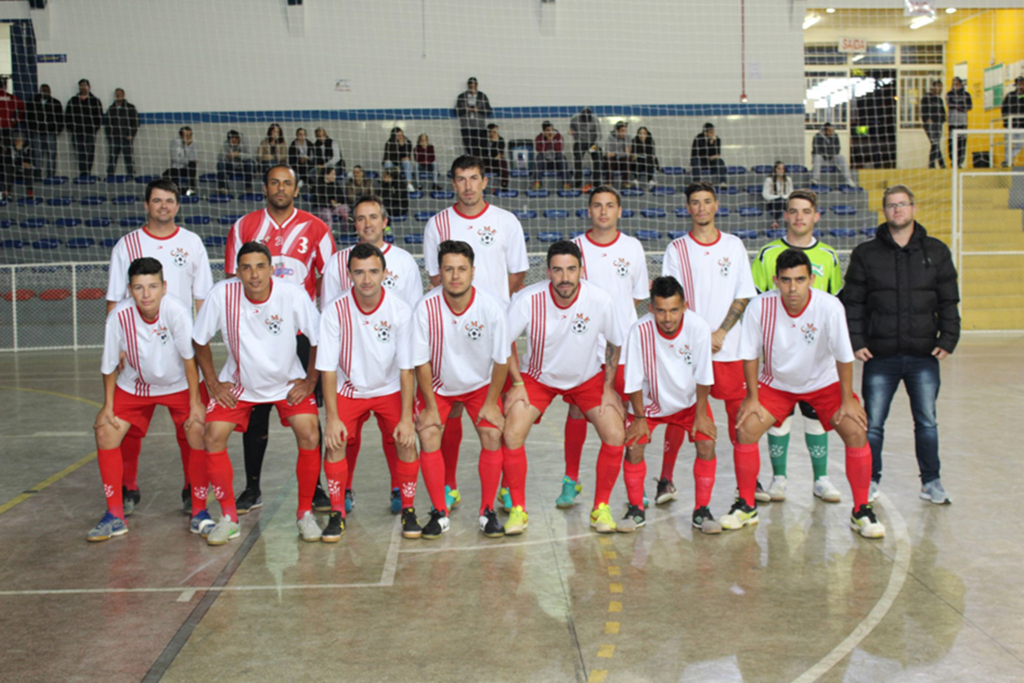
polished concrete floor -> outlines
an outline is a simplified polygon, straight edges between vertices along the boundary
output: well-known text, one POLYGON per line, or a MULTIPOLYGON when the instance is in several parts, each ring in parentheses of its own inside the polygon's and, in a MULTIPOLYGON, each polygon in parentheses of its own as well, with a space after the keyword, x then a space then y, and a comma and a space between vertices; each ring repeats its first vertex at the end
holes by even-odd
MULTIPOLYGON (((328 680, 363 681, 902 681, 1024 681, 1024 594, 1017 573, 1024 562, 1024 518, 1014 512, 1024 481, 1016 423, 1024 413, 1024 335, 965 337, 956 354, 944 362, 939 412, 944 482, 954 505, 937 507, 919 499, 910 417, 904 393, 898 394, 889 423, 883 495, 877 507, 889 533, 880 543, 859 539, 848 528, 849 501, 840 442, 832 436, 830 473, 845 495, 840 506, 816 502, 810 494, 811 473, 797 426, 790 459, 790 498, 784 503, 761 506, 761 525, 712 538, 690 527, 692 450, 687 444, 675 472, 682 500, 650 511, 648 525, 634 534, 600 537, 588 530, 586 502, 569 511, 557 510, 564 406, 559 403, 529 438, 528 531, 518 538, 487 540, 478 532, 475 439, 468 434, 459 471, 464 504, 452 514, 452 530, 437 542, 403 540, 387 505, 386 467, 371 429, 356 473, 357 504, 340 544, 303 544, 294 530, 294 440, 275 426, 264 476, 265 508, 242 518, 242 539, 214 549, 186 531, 187 518, 179 512, 180 467, 169 419, 159 412, 144 446, 139 478, 143 503, 130 519, 130 535, 99 544, 86 544, 84 535, 104 511, 91 427, 101 393, 97 350, 0 355, 0 441, 4 445, 0 473, 0 679, 7 681, 215 681, 328 680)), ((734 486, 730 448, 721 448, 713 512, 726 512, 734 486)), ((585 501, 593 494, 595 438, 592 431, 583 472, 585 501)), ((660 432, 648 467, 652 478, 660 471, 660 432)), ((230 450, 241 482, 241 442, 234 436, 230 450)), ((620 480, 612 505, 622 515, 625 495, 620 480)), ((423 516, 430 506, 421 485, 417 506, 423 516)))

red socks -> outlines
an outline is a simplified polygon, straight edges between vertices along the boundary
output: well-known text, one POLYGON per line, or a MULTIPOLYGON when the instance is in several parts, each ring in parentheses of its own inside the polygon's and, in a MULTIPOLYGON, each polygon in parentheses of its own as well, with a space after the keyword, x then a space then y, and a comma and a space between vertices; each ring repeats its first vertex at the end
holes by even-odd
POLYGON ((442 436, 441 449, 445 468, 444 475, 444 484, 452 489, 457 489, 457 468, 463 435, 462 416, 454 418, 450 417, 445 423, 442 436))
POLYGON ((345 518, 345 484, 349 479, 349 472, 348 461, 347 458, 336 462, 331 462, 325 459, 323 467, 327 478, 328 490, 331 501, 331 507, 333 512, 340 512, 343 519, 345 518))
POLYGON ((598 456, 596 469, 597 473, 597 479, 595 487, 595 497, 594 506, 595 510, 602 503, 608 503, 622 465, 624 450, 623 446, 614 447, 602 444, 598 456))
POLYGON ((316 449, 299 449, 296 467, 296 474, 298 485, 298 501, 297 518, 302 518, 305 513, 312 511, 312 500, 319 477, 321 465, 320 458, 320 450, 316 449))
POLYGON ((755 495, 757 478, 759 473, 760 459, 758 444, 743 444, 735 443, 734 448, 734 460, 735 474, 740 496, 748 506, 756 507, 755 495))
POLYGON ((580 481, 579 471, 582 453, 587 435, 587 422, 586 418, 574 419, 567 415, 565 426, 564 456, 565 460, 565 476, 576 482, 580 481))
POLYGON ((97 456, 100 473, 103 484, 108 511, 113 515, 123 520, 124 518, 122 487, 124 465, 122 451, 119 447, 114 449, 97 449, 97 456))
POLYGON ((731 443, 737 445, 737 417, 739 408, 742 403, 742 399, 729 399, 724 402, 726 408, 729 436, 731 443))
POLYGON ((503 459, 501 450, 481 450, 478 470, 481 483, 482 495, 482 503, 480 509, 481 516, 486 509, 493 507, 501 476, 503 459))
POLYGON ((207 471, 207 460, 206 451, 199 449, 190 449, 190 454, 188 475, 192 504, 192 517, 200 512, 206 510, 209 481, 207 471))
POLYGON ((625 461, 623 463, 623 477, 630 506, 637 506, 642 510, 644 509, 643 500, 643 487, 647 472, 646 462, 632 463, 625 461))
POLYGON ((185 488, 189 487, 190 478, 191 448, 188 443, 187 437, 183 425, 175 425, 175 434, 178 445, 181 458, 185 488))
POLYGON ((422 451, 420 455, 420 467, 425 485, 434 508, 447 514, 447 504, 445 496, 445 471, 446 463, 441 451, 422 451))
POLYGON ((419 461, 409 462, 398 460, 396 463, 396 472, 399 482, 399 486, 403 509, 414 507, 414 501, 416 493, 417 479, 419 472, 419 461))
POLYGON ((679 452, 684 442, 686 435, 686 430, 682 427, 672 423, 668 423, 666 429, 663 456, 663 461, 660 479, 673 481, 674 473, 674 469, 679 452))
POLYGON ((120 449, 123 464, 122 485, 129 490, 138 490, 137 475, 141 445, 141 438, 132 434, 136 427, 131 427, 123 440, 120 449))
POLYGON ((715 481, 716 471, 717 459, 707 460, 696 458, 693 467, 693 473, 695 485, 695 509, 708 506, 709 505, 715 481))
POLYGON ((207 470, 210 482, 214 488, 214 494, 220 505, 222 512, 222 516, 236 522, 238 519, 233 488, 233 470, 227 450, 214 453, 207 453, 207 470))
POLYGON ((388 466, 391 479, 391 485, 392 491, 400 486, 396 468, 396 464, 398 461, 397 447, 393 438, 389 435, 384 435, 382 447, 388 466))
POLYGON ((342 492, 344 496, 344 491, 353 488, 352 483, 355 469, 359 456, 361 445, 362 428, 364 422, 360 422, 357 426, 354 432, 349 434, 349 439, 346 444, 346 461, 347 475, 342 492))
POLYGON ((509 489, 513 507, 522 507, 525 511, 525 485, 528 466, 525 447, 520 447, 516 449, 509 449, 503 445, 503 471, 505 484, 509 489))
POLYGON ((846 447, 846 458, 845 462, 847 478, 850 485, 854 501, 854 510, 858 509, 862 505, 867 504, 871 479, 872 459, 870 446, 866 445, 859 448, 846 447))

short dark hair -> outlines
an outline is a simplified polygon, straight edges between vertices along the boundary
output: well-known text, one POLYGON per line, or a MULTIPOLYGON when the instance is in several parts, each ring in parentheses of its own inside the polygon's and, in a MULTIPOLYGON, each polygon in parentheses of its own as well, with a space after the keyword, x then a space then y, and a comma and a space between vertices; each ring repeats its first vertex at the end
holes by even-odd
POLYGON ((683 289, 679 282, 672 276, 660 276, 653 280, 650 287, 650 296, 652 304, 655 297, 666 298, 670 298, 676 295, 680 296, 681 300, 685 303, 685 294, 683 289))
POLYGON ((91 88, 91 84, 88 79, 84 78, 83 78, 78 81, 78 85, 82 85, 83 83, 91 88))
POLYGON ((818 199, 817 195, 814 191, 807 189, 796 189, 786 199, 786 208, 788 209, 790 201, 794 199, 802 199, 811 203, 813 209, 817 209, 818 203, 818 199))
POLYGON ((191 127, 186 125, 187 126, 182 126, 179 130, 179 137, 181 137, 184 132, 189 131, 187 132, 192 132, 192 128, 191 127))
POLYGON ((354 217, 355 211, 358 206, 364 203, 376 203, 380 209, 382 218, 387 218, 387 211, 381 196, 374 194, 366 194, 358 197, 352 208, 353 217, 354 217))
POLYGON ((707 192, 711 193, 713 197, 717 199, 717 194, 715 188, 711 183, 703 181, 698 181, 690 184, 686 187, 685 192, 688 203, 692 195, 698 192, 707 192))
POLYGON ((128 269, 128 279, 130 284, 133 277, 143 275, 159 275, 162 282, 163 280, 163 268, 161 262, 155 258, 151 257, 141 257, 132 261, 128 269))
POLYGON ((153 190, 160 190, 173 193, 175 198, 176 203, 180 203, 180 191, 176 183, 168 178, 161 177, 151 181, 147 185, 145 189, 145 200, 148 204, 153 190))
POLYGON ((487 130, 491 130, 498 129, 500 125, 493 123, 491 123, 486 126, 487 130))
POLYGON ((287 163, 278 163, 269 167, 263 175, 263 184, 266 185, 271 172, 279 168, 284 168, 291 172, 294 178, 298 181, 298 175, 295 169, 287 163))
POLYGON ((439 267, 443 262, 444 256, 448 254, 461 255, 466 257, 469 261, 471 266, 474 265, 475 254, 471 246, 466 242, 454 240, 445 240, 439 245, 438 252, 438 261, 439 267))
POLYGON ((263 243, 256 241, 250 241, 243 244, 239 250, 236 259, 236 265, 240 263, 242 257, 251 253, 258 253, 262 254, 266 257, 268 264, 272 264, 272 256, 268 247, 263 243))
POLYGON ((794 249, 790 248, 785 250, 777 259, 776 264, 776 276, 782 271, 803 266, 807 268, 809 275, 813 273, 810 259, 804 250, 794 249))
POLYGON ((614 195, 619 206, 622 207, 622 200, 619 191, 610 184, 603 184, 595 187, 588 195, 588 207, 595 196, 602 193, 609 193, 614 195))
POLYGON ((460 156, 453 161, 450 170, 453 179, 456 171, 457 170, 466 170, 474 168, 478 168, 482 176, 485 172, 485 167, 483 161, 477 156, 465 154, 460 156))
POLYGON ((549 268, 553 257, 560 255, 570 255, 575 257, 580 265, 582 264, 582 256, 580 248, 574 242, 565 240, 561 240, 552 244, 549 248, 547 253, 546 264, 549 268))
POLYGON ((365 243, 360 243, 353 247, 349 254, 347 268, 351 268, 351 264, 353 260, 364 260, 376 256, 380 261, 382 270, 386 268, 386 263, 385 256, 379 248, 371 244, 365 243))

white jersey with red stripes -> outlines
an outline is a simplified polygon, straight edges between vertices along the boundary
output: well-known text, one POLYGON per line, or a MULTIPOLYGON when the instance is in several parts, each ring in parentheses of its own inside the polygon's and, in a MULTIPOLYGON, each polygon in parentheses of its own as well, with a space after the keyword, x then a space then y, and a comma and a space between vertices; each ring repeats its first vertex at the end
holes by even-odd
POLYGON ((112 302, 119 302, 128 297, 128 268, 137 258, 150 257, 157 259, 163 265, 163 277, 167 285, 166 291, 191 307, 193 299, 204 300, 213 285, 213 279, 206 250, 201 238, 189 230, 179 227, 168 237, 155 237, 143 227, 124 235, 115 245, 111 253, 106 300, 112 302))
MULTIPOLYGON (((395 294, 413 308, 423 295, 423 286, 420 270, 413 256, 403 249, 386 242, 381 250, 385 257, 385 277, 383 281, 384 288, 395 294)), ((332 256, 325 266, 321 282, 321 306, 333 301, 352 288, 347 265, 352 245, 332 256)))
POLYGON ((239 399, 255 403, 267 403, 285 399, 292 386, 289 381, 306 378, 306 372, 297 355, 297 336, 300 332, 306 336, 313 347, 318 346, 319 330, 319 314, 303 288, 297 285, 272 278, 270 294, 266 301, 254 302, 247 297, 240 279, 231 278, 215 285, 195 321, 193 339, 200 345, 208 344, 219 331, 228 350, 227 360, 219 375, 219 381, 234 383, 233 394, 239 399))
POLYGON ((431 277, 439 275, 438 249, 441 242, 451 240, 467 242, 473 249, 475 271, 474 286, 486 290, 506 305, 510 299, 508 275, 528 271, 529 265, 522 226, 514 214, 485 202, 485 208, 478 215, 470 217, 463 214, 453 205, 430 218, 425 227, 423 243, 425 269, 431 277))
POLYGON ((414 310, 413 345, 413 364, 418 367, 430 361, 434 392, 446 396, 454 396, 468 393, 489 385, 494 364, 506 363, 510 355, 505 309, 499 301, 488 293, 474 287, 469 305, 462 313, 455 313, 450 306, 440 286, 423 297, 414 310))
POLYGON ((293 209, 293 213, 282 223, 277 223, 270 215, 266 208, 247 214, 234 223, 229 233, 225 250, 225 275, 236 275, 237 253, 245 242, 257 241, 268 247, 272 256, 273 275, 281 279, 304 287, 312 301, 316 299, 316 278, 323 272, 326 262, 336 251, 333 235, 320 218, 301 210, 293 209))
POLYGON ((390 395, 400 391, 400 371, 413 369, 411 358, 412 310, 401 298, 384 289, 379 304, 371 311, 362 311, 351 289, 325 306, 320 321, 320 345, 318 349, 316 367, 320 372, 337 372, 337 393, 343 397, 361 399, 390 395))
POLYGON ((162 299, 156 320, 145 321, 133 299, 122 300, 111 311, 106 320, 104 345, 101 361, 101 373, 108 375, 116 371, 120 363, 120 356, 124 352, 125 365, 117 377, 117 386, 126 392, 139 397, 164 396, 188 389, 183 360, 195 357, 192 342, 193 326, 190 308, 174 296, 166 295, 162 299))
POLYGON ((625 369, 624 392, 631 393, 642 390, 645 417, 663 417, 675 414, 696 404, 696 385, 712 386, 714 379, 711 348, 711 331, 709 325, 699 316, 687 311, 683 317, 679 328, 671 338, 660 331, 652 314, 647 314, 630 328, 625 347, 625 369))
MULTIPOLYGON (((662 275, 674 277, 682 286, 689 309, 695 312, 708 322, 713 332, 721 326, 733 302, 737 299, 748 299, 757 295, 752 276, 749 257, 741 240, 735 236, 719 231, 718 237, 714 242, 706 244, 699 242, 689 233, 671 242, 666 250, 663 262, 662 275)), ((721 349, 713 357, 713 361, 726 362, 738 360, 741 321, 738 321, 726 336, 721 349)))
POLYGON ((622 337, 610 295, 600 288, 581 280, 576 298, 564 309, 555 302, 551 281, 546 280, 526 287, 516 294, 508 308, 509 339, 510 343, 526 332, 528 348, 520 364, 521 370, 543 384, 562 390, 577 388, 598 373, 604 363, 603 352, 605 339, 616 346, 622 346, 622 337))
POLYGON ((844 307, 836 297, 823 291, 811 289, 808 301, 803 310, 796 315, 789 314, 777 289, 760 295, 751 301, 744 315, 740 357, 745 360, 756 360, 764 356, 764 362, 758 381, 775 389, 796 394, 807 394, 826 387, 839 381, 836 362, 854 362, 854 355, 849 335, 844 307))
POLYGON ((592 239, 591 230, 573 240, 582 252, 583 278, 603 289, 612 296, 616 316, 624 340, 630 328, 637 319, 635 301, 648 298, 650 282, 645 252, 639 240, 619 231, 614 241, 603 246, 592 239))

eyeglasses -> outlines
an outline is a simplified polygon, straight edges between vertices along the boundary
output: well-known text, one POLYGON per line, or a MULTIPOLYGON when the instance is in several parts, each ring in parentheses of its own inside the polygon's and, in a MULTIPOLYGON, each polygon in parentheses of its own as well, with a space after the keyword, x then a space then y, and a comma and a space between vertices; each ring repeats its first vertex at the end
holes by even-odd
POLYGON ((888 204, 884 207, 886 211, 892 211, 905 209, 913 205, 913 203, 907 202, 900 202, 898 203, 888 204))

